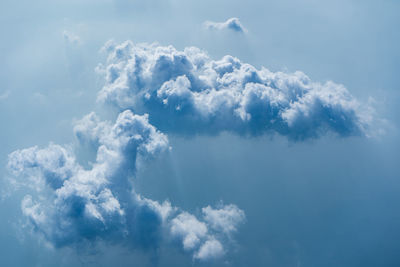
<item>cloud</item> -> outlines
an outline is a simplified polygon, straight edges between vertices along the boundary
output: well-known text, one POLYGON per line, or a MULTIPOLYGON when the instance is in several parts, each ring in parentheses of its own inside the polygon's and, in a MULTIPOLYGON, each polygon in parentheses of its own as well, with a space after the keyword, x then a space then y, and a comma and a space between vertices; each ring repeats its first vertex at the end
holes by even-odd
POLYGON ((225 29, 231 30, 235 32, 246 33, 247 31, 247 29, 243 26, 238 18, 230 18, 224 22, 216 22, 208 21, 204 22, 204 26, 206 29, 213 30, 227 30, 225 29))
POLYGON ((183 248, 186 250, 192 250, 200 244, 202 238, 203 240, 207 235, 207 227, 205 223, 197 220, 197 218, 190 214, 186 213, 182 213, 172 220, 171 232, 173 236, 181 238, 183 243, 183 248))
POLYGON ((72 147, 51 144, 44 148, 34 147, 15 151, 8 156, 8 169, 18 180, 21 186, 30 191, 22 200, 21 208, 34 232, 55 248, 76 246, 101 241, 146 249, 154 249, 169 240, 178 242, 184 251, 192 254, 194 259, 207 260, 222 256, 230 241, 229 234, 244 220, 244 213, 233 205, 224 206, 214 209, 209 206, 205 208, 201 219, 172 205, 167 201, 162 203, 143 197, 136 191, 132 184, 136 171, 138 158, 150 158, 169 149, 168 138, 150 124, 147 115, 136 115, 129 110, 120 113, 115 122, 101 121, 95 113, 90 113, 75 124, 74 132, 82 148, 90 147, 97 150, 96 159, 90 168, 84 168, 78 161, 72 147), (241 213, 243 218, 238 219, 235 213, 241 213), (223 231, 219 227, 228 229, 223 231))
POLYGON ((231 237, 231 234, 237 231, 237 227, 244 222, 245 218, 244 212, 234 205, 230 204, 225 206, 221 205, 215 209, 209 206, 202 209, 203 213, 203 220, 199 221, 196 217, 186 212, 181 213, 170 222, 170 234, 176 239, 178 239, 182 242, 184 251, 194 251, 194 259, 205 260, 222 257, 225 253, 222 241, 228 242, 231 237))
POLYGON ((339 136, 367 135, 370 115, 363 111, 362 107, 344 86, 330 81, 323 83, 313 82, 310 78, 300 71, 292 73, 272 72, 265 68, 258 69, 233 57, 228 55, 219 60, 213 60, 203 51, 193 46, 180 51, 171 46, 161 46, 154 44, 141 44, 135 45, 129 41, 120 44, 108 42, 103 50, 109 55, 105 66, 101 65, 97 69, 105 78, 105 83, 98 95, 98 101, 111 104, 122 110, 128 108, 140 113, 149 113, 152 123, 165 132, 189 135, 198 134, 215 134, 224 131, 247 135, 279 134, 294 140, 301 140, 318 137, 328 133, 333 133, 339 136))

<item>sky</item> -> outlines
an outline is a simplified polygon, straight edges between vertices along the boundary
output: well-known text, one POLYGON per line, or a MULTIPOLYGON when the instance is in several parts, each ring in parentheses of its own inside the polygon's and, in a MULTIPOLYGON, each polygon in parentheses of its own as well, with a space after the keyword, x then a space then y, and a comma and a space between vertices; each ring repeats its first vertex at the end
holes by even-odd
POLYGON ((0 2, 0 59, 0 198, 0 266, 351 266, 400 266, 400 260, 400 173, 399 91, 400 3, 394 0, 378 1, 325 1, 305 0, 257 1, 131 0, 7 1, 0 2))

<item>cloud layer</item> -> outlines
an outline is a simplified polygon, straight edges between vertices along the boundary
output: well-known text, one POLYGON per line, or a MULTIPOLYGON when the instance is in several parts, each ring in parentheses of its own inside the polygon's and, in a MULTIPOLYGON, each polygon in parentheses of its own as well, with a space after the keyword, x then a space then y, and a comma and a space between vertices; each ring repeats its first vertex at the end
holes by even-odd
POLYGON ((168 201, 161 203, 146 198, 135 192, 132 182, 135 174, 138 158, 152 157, 168 149, 168 138, 149 123, 147 115, 139 116, 128 110, 120 113, 115 123, 102 121, 93 113, 86 116, 76 124, 74 131, 83 148, 89 145, 97 150, 96 160, 86 169, 80 165, 74 153, 70 147, 52 144, 44 148, 33 147, 13 152, 9 155, 8 168, 14 176, 19 177, 19 183, 31 189, 32 193, 25 196, 22 202, 22 210, 36 233, 55 247, 76 246, 80 244, 102 241, 143 248, 157 248, 162 242, 179 243, 184 251, 192 253, 194 259, 205 260, 220 257, 225 253, 230 240, 230 236, 244 219, 244 213, 234 205, 220 206, 216 208, 207 207, 203 209, 202 219, 171 205, 168 201))
POLYGON ((280 134, 292 140, 301 140, 319 137, 330 132, 339 136, 366 135, 368 128, 368 115, 362 112, 359 104, 342 85, 329 82, 323 84, 311 81, 303 72, 292 73, 272 72, 265 68, 258 69, 231 56, 225 56, 219 60, 213 60, 205 52, 193 46, 178 52, 174 47, 143 44, 135 45, 128 40, 120 45, 109 41, 103 49, 108 55, 106 66, 100 65, 96 70, 104 75, 105 83, 98 95, 98 101, 116 107, 119 114, 115 122, 103 121, 94 113, 89 114, 75 124, 74 133, 79 141, 77 147, 52 144, 44 148, 34 147, 15 151, 9 155, 8 168, 18 180, 17 184, 24 186, 32 192, 24 197, 21 207, 33 230, 54 247, 76 246, 99 241, 154 250, 163 244, 179 244, 180 248, 197 260, 208 260, 220 257, 226 254, 239 225, 245 220, 245 213, 234 205, 207 206, 202 209, 200 214, 192 214, 172 205, 167 201, 162 203, 145 197, 136 192, 133 184, 138 160, 144 161, 170 149, 166 133, 181 134, 187 136, 199 134, 216 134, 227 131, 241 135, 280 134), (96 151, 95 162, 81 162, 75 151, 96 151))
POLYGON ((149 113, 151 122, 163 131, 187 134, 196 134, 200 133, 213 134, 223 131, 228 131, 240 134, 255 135, 268 133, 284 135, 293 140, 300 140, 318 137, 329 132, 340 136, 361 135, 366 134, 368 123, 368 114, 361 112, 359 103, 343 86, 329 81, 323 84, 311 81, 304 73, 298 71, 294 73, 272 72, 265 68, 258 69, 231 56, 225 56, 219 60, 213 60, 203 51, 193 46, 180 51, 171 46, 163 46, 142 44, 136 45, 129 41, 121 44, 109 43, 103 48, 108 54, 107 64, 98 66, 98 71, 104 75, 106 83, 98 95, 98 100, 103 103, 109 103, 121 110, 128 108, 139 113, 149 113))
POLYGON ((230 30, 236 32, 242 33, 246 33, 247 31, 247 29, 243 26, 238 18, 230 18, 223 22, 216 22, 208 21, 204 22, 204 26, 206 29, 213 30, 230 30))

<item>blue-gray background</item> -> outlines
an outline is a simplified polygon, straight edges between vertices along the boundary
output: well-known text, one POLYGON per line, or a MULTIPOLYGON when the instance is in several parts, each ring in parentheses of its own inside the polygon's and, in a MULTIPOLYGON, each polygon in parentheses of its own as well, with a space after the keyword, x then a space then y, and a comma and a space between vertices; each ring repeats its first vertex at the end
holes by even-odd
POLYGON ((237 234, 235 251, 216 265, 248 266, 400 266, 400 153, 399 126, 400 38, 400 3, 394 0, 376 1, 337 0, 333 1, 302 0, 258 1, 109 0, 11 1, 0 2, 0 163, 1 184, 0 221, 0 266, 186 266, 194 264, 190 258, 175 251, 161 252, 159 258, 141 251, 131 251, 115 246, 104 248, 101 254, 49 249, 19 227, 21 221, 20 200, 24 192, 11 190, 5 182, 7 155, 14 150, 34 145, 46 145, 50 141, 57 143, 73 143, 72 121, 99 107, 95 104, 96 94, 102 87, 102 80, 94 71, 97 64, 105 61, 99 49, 108 40, 142 42, 158 42, 163 45, 171 44, 180 49, 192 45, 206 50, 214 59, 229 54, 258 67, 264 66, 272 70, 302 71, 317 81, 331 80, 345 85, 360 101, 373 103, 379 118, 387 120, 375 127, 386 132, 374 138, 324 138, 303 143, 291 143, 280 137, 243 138, 226 134, 219 136, 184 139, 170 135, 172 152, 148 165, 137 174, 137 190, 146 196, 159 200, 169 199, 175 205, 191 210, 222 200, 226 203, 234 203, 246 212, 247 220, 237 234), (209 32, 201 26, 205 20, 222 21, 237 16, 248 30, 247 34, 209 32), (74 42, 66 38, 64 32, 71 37, 77 36, 80 41, 74 42))

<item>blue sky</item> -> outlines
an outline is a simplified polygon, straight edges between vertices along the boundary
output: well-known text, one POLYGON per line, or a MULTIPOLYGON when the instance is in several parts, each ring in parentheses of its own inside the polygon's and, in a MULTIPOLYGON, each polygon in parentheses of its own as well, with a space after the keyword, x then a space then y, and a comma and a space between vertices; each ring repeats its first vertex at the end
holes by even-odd
POLYGON ((400 265, 399 160, 399 53, 400 38, 398 1, 233 1, 127 0, 43 1, 1 1, 0 6, 0 53, 2 61, 0 76, 0 163, 1 188, 0 215, 0 266, 340 266, 396 266, 400 265))

